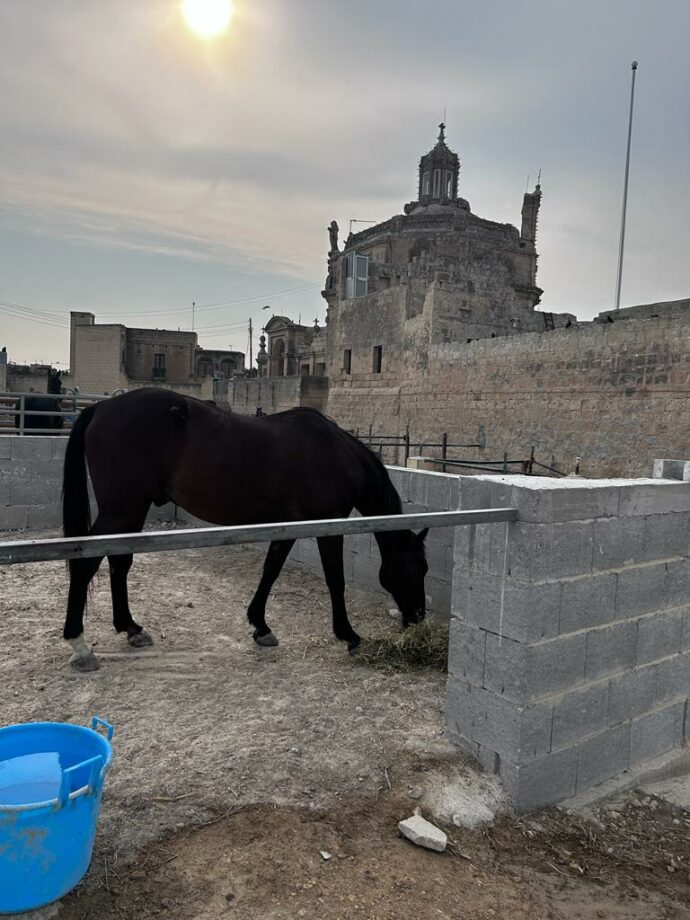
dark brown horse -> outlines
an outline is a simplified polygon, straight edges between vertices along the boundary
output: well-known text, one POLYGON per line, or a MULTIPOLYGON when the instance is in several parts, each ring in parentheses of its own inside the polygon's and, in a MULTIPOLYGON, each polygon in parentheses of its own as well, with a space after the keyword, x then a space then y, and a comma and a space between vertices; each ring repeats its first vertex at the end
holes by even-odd
MULTIPOLYGON (((151 505, 173 501, 195 516, 219 526, 347 517, 354 507, 364 515, 401 514, 401 501, 382 462, 368 448, 315 410, 295 409, 269 416, 249 417, 226 413, 207 403, 163 390, 143 389, 89 406, 78 418, 71 433, 65 459, 63 491, 63 519, 65 536, 141 531, 151 505), (91 527, 87 483, 87 461, 99 514, 91 527)), ((405 626, 422 620, 425 614, 424 577, 427 571, 423 543, 426 531, 415 536, 410 530, 375 534, 381 555, 380 581, 401 610, 405 626)), ((72 665, 78 670, 95 670, 99 663, 83 638, 83 616, 88 586, 103 559, 93 558, 71 561, 68 606, 64 634, 74 650, 72 665)), ((354 652, 361 641, 349 622, 344 597, 343 536, 318 537, 319 550, 331 598, 334 634, 354 652)), ((295 540, 271 542, 261 580, 247 613, 256 643, 263 646, 278 645, 265 619, 265 603, 295 540)), ((114 623, 117 632, 126 632, 131 646, 151 645, 151 638, 133 619, 128 606, 127 579, 133 555, 109 556, 114 623)))

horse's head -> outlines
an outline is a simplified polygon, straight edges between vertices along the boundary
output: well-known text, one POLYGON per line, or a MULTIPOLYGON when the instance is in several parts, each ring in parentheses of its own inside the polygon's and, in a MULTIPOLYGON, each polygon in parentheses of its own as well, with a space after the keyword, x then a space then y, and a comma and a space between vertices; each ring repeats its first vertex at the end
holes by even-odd
POLYGON ((424 548, 424 541, 428 531, 428 527, 416 535, 410 531, 399 532, 396 536, 395 542, 390 544, 388 552, 382 553, 382 563, 379 574, 379 579, 383 588, 391 594, 402 615, 403 628, 424 620, 426 613, 424 580, 428 570, 424 548))

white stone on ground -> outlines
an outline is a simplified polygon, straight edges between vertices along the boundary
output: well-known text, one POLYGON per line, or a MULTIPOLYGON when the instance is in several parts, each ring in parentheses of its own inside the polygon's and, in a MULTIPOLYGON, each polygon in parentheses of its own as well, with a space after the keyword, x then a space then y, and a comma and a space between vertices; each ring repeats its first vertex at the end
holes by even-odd
POLYGON ((447 847, 447 837, 445 833, 419 815, 415 815, 400 822, 398 826, 400 833, 416 845, 442 853, 447 847))
POLYGON ((460 806, 456 812, 452 816, 452 821, 455 826, 470 829, 493 823, 495 819, 495 815, 493 811, 474 797, 469 795, 464 798, 460 793, 456 797, 456 807, 460 806))

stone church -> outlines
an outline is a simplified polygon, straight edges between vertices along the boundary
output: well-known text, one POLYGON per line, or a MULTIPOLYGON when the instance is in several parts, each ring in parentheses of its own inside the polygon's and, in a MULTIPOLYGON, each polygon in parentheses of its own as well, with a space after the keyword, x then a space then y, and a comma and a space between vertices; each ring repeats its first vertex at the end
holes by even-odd
POLYGON ((430 345, 549 330, 574 322, 574 316, 535 312, 542 292, 537 283, 536 229, 541 196, 540 185, 523 197, 521 229, 482 218, 472 213, 469 202, 459 195, 460 159, 445 143, 445 126, 441 123, 436 145, 420 159, 417 199, 403 206, 405 212, 356 234, 349 235, 342 250, 338 247, 338 226, 331 223, 327 281, 323 295, 328 305, 327 367, 329 379, 380 373, 392 380, 402 378, 410 364, 419 369, 425 369, 430 345))

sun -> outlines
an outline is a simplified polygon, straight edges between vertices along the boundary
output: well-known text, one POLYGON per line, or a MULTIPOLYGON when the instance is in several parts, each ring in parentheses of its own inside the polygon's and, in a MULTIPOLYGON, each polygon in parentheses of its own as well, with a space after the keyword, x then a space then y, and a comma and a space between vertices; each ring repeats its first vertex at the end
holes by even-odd
POLYGON ((182 0, 181 5, 182 14, 189 29, 199 36, 208 39, 219 36, 228 28, 233 12, 233 0, 182 0))

